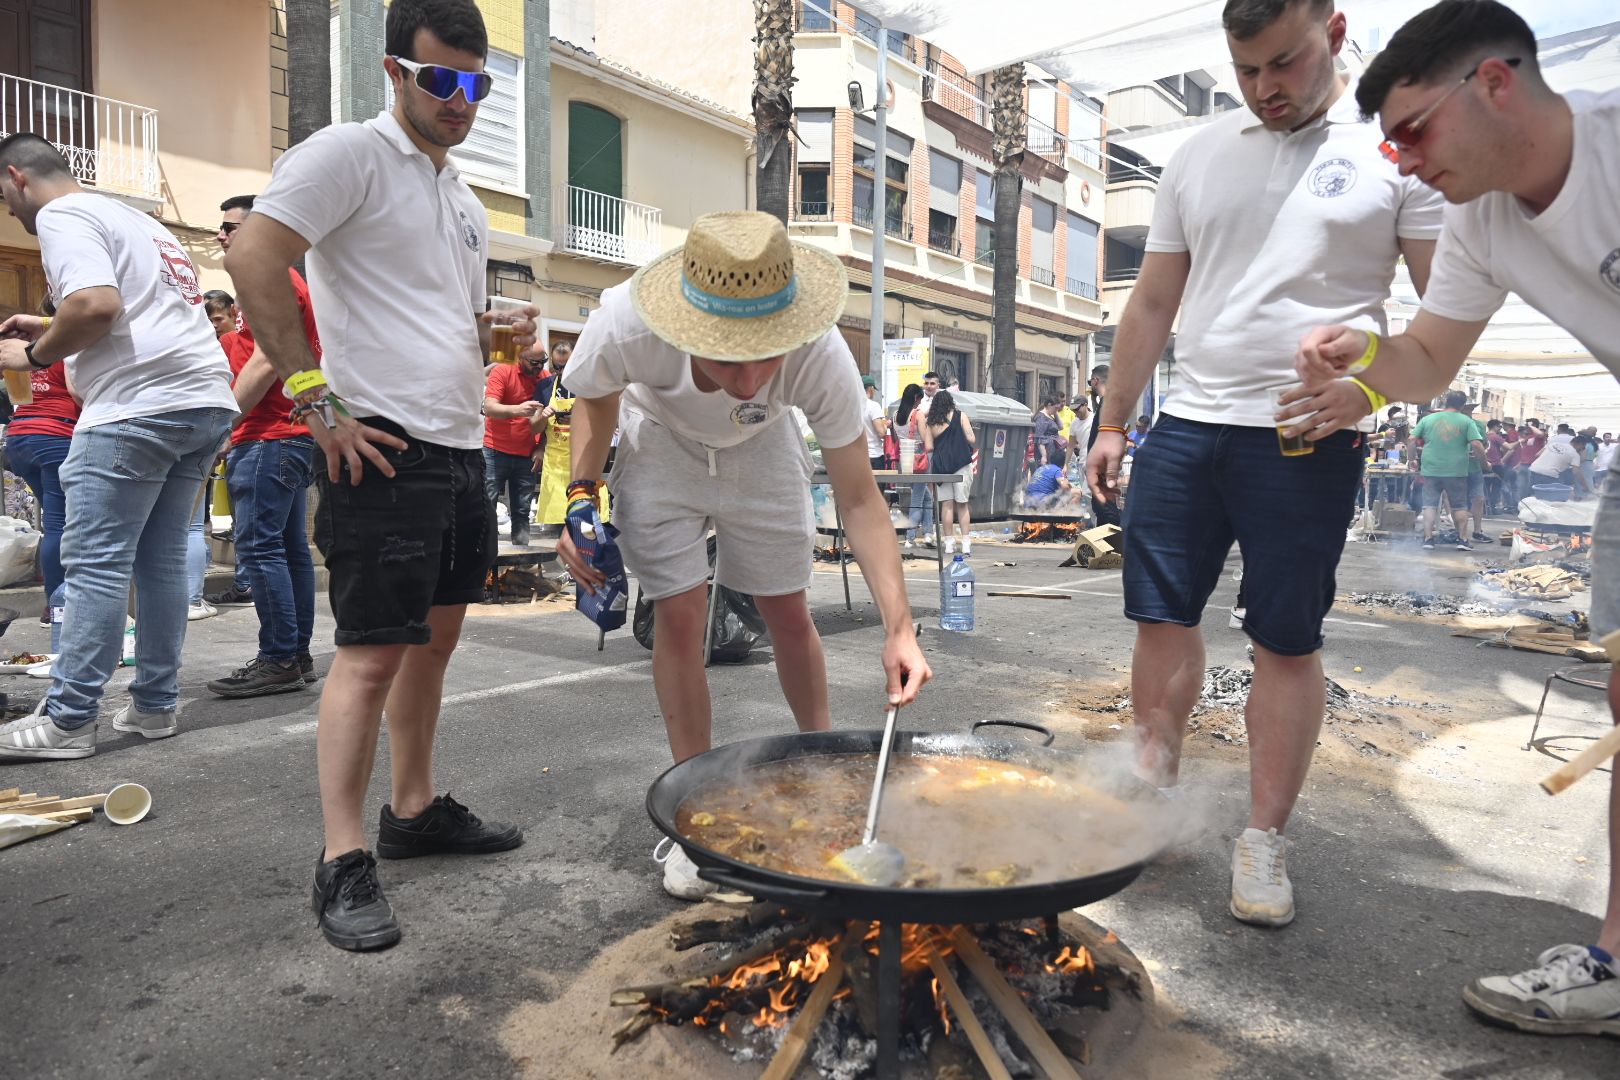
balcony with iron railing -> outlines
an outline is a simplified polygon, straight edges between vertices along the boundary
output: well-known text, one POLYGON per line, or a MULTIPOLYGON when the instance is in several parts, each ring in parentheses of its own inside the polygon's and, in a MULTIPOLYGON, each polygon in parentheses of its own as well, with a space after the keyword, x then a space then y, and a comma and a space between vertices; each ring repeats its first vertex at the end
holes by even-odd
POLYGON ((1030 274, 1030 280, 1036 283, 1047 286, 1055 286, 1055 274, 1053 270, 1037 266, 1032 266, 1030 274))
POLYGON ((155 109, 9 75, 0 75, 0 138, 23 132, 35 133, 50 142, 64 155, 74 176, 81 184, 122 198, 148 211, 163 204, 157 144, 157 113, 155 109))
POLYGON ((1100 298, 1096 283, 1073 277, 1066 277, 1066 292, 1094 301, 1100 298))
MULTIPOLYGON (((893 214, 886 214, 885 231, 887 235, 909 242, 912 238, 912 229, 910 221, 893 214)), ((853 220, 855 225, 870 229, 873 223, 873 215, 871 206, 857 203, 853 209, 853 220)))
POLYGON ((977 84, 974 79, 943 64, 938 57, 928 58, 923 85, 923 96, 928 100, 983 127, 989 127, 990 119, 988 106, 979 97, 977 84))
POLYGON ((662 210, 658 208, 574 186, 567 186, 558 204, 563 210, 559 231, 562 249, 570 253, 611 262, 641 266, 661 253, 662 210))
POLYGON ((932 249, 952 255, 960 255, 961 249, 961 244, 954 230, 929 228, 928 233, 928 246, 932 249))
POLYGON ((799 220, 816 221, 830 220, 833 216, 833 205, 828 201, 799 200, 794 217, 799 220))
POLYGON ((1063 135, 1050 126, 1031 117, 1027 123, 1026 138, 1026 148, 1033 153, 1061 165, 1065 162, 1067 151, 1067 141, 1063 135))

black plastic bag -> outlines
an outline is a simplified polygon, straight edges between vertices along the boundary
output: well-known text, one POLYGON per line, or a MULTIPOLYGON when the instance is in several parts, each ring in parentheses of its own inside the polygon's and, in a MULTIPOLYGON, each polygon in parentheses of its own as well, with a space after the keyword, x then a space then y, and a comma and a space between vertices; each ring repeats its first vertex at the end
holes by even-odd
MULTIPOLYGON (((751 596, 720 585, 720 599, 714 611, 709 660, 713 663, 741 663, 747 659, 754 646, 766 636, 766 627, 751 596)), ((650 651, 654 646, 654 604, 638 590, 632 622, 632 633, 636 640, 650 651)), ((712 536, 708 543, 708 557, 712 568, 716 555, 716 543, 712 536)))

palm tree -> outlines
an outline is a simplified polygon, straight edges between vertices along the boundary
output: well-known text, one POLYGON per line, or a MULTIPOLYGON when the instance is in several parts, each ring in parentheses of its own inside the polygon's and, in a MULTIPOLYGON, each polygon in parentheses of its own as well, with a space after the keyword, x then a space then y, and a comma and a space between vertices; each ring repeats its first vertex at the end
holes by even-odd
POLYGON ((1016 298, 1018 263, 1018 221, 1021 204, 1021 168, 1026 145, 1025 76, 1022 62, 996 69, 992 75, 990 94, 992 120, 994 176, 992 348, 989 383, 996 393, 1011 396, 1015 388, 1016 298))
POLYGON ((792 148, 791 141, 793 66, 794 0, 754 0, 756 25, 755 78, 752 101, 756 131, 756 200, 758 209, 776 216, 786 224, 788 220, 792 179, 792 148))
POLYGON ((286 15, 288 51, 288 70, 287 74, 289 109, 288 133, 289 145, 295 145, 331 122, 330 20, 331 12, 330 0, 282 0, 286 15))

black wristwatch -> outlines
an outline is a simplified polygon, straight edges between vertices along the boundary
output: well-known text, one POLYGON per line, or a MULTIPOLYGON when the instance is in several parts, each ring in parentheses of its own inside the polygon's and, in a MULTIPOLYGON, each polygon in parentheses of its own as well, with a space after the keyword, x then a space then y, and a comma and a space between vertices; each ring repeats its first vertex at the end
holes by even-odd
POLYGON ((31 367, 42 370, 52 366, 51 362, 41 363, 34 358, 34 342, 30 342, 25 347, 25 354, 31 367))

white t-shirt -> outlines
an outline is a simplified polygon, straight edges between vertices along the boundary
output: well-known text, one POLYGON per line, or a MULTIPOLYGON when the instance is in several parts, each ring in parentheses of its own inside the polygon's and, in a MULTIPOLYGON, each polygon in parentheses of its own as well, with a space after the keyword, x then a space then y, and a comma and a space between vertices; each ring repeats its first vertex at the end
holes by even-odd
POLYGON ((69 375, 85 402, 77 427, 82 430, 130 418, 211 406, 237 412, 228 364, 208 320, 195 268, 172 234, 152 218, 115 199, 100 194, 78 193, 55 198, 38 212, 36 227, 46 279, 56 304, 85 288, 111 286, 118 290, 124 309, 106 337, 66 360, 69 375))
POLYGON ((787 353, 785 363, 754 399, 742 402, 724 391, 706 392, 694 385, 689 356, 673 348, 650 330, 634 309, 628 281, 606 290, 579 338, 568 367, 568 386, 578 396, 597 399, 622 390, 624 403, 680 435, 714 449, 738 445, 782 419, 795 405, 803 410, 822 448, 842 448, 860 439, 865 422, 865 396, 855 360, 835 327, 811 344, 787 353))
POLYGON ((886 418, 882 405, 874 399, 868 398, 864 404, 865 425, 864 429, 869 459, 883 455, 883 437, 879 434, 877 424, 886 418))
POLYGON ((1584 456, 1566 440, 1562 443, 1550 442, 1529 468, 1531 472, 1540 475, 1555 478, 1567 470, 1580 470, 1584 456))
POLYGON ((327 380, 355 417, 380 416, 396 422, 417 439, 449 447, 482 448, 485 424, 481 412, 485 379, 476 317, 486 306, 487 217, 484 208, 449 161, 438 171, 388 112, 370 120, 326 127, 282 155, 253 210, 294 230, 312 245, 306 263, 327 380))
POLYGON ((1352 84, 1324 116, 1297 132, 1272 132, 1248 109, 1232 111, 1200 130, 1173 154, 1161 179, 1146 251, 1193 254, 1175 345, 1176 376, 1163 407, 1168 414, 1204 422, 1263 427, 1274 426, 1266 390, 1297 381, 1293 368, 1299 338, 1316 325, 1339 323, 1381 331, 1387 328, 1383 305, 1390 291, 1402 239, 1434 240, 1441 229, 1441 197, 1413 177, 1405 178, 1376 149, 1382 137, 1377 124, 1360 121, 1352 84))
POLYGON ((1615 375, 1620 376, 1620 92, 1620 88, 1602 94, 1580 91, 1564 95, 1574 114, 1574 145, 1569 174, 1558 196, 1541 214, 1532 217, 1513 194, 1495 191, 1465 204, 1446 207, 1445 225, 1422 308, 1447 319, 1470 322, 1491 318, 1511 291, 1570 333, 1615 375))
POLYGON ((1602 472, 1610 470, 1616 454, 1620 449, 1620 443, 1608 443, 1599 446, 1594 461, 1594 471, 1602 472))

